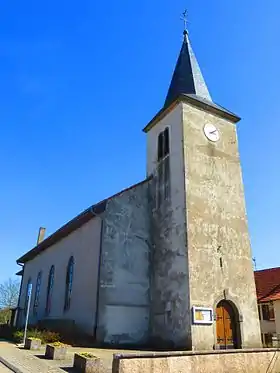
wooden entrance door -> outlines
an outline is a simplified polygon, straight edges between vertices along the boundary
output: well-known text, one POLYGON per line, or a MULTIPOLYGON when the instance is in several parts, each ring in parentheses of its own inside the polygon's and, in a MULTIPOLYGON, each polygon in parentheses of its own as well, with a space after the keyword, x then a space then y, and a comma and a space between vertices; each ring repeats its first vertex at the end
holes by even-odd
POLYGON ((234 312, 232 306, 226 301, 221 301, 218 305, 216 309, 216 325, 217 343, 220 349, 230 349, 237 348, 237 341, 236 324, 234 312))

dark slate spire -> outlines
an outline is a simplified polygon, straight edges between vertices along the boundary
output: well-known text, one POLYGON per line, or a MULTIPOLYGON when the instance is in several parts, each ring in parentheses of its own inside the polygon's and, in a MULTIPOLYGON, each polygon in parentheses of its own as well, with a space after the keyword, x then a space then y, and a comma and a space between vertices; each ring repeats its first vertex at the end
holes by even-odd
POLYGON ((189 39, 187 30, 185 28, 184 33, 184 38, 182 47, 177 62, 173 75, 172 79, 165 102, 164 107, 167 106, 181 94, 189 94, 197 96, 197 98, 212 102, 212 100, 207 87, 200 69, 196 59, 191 47, 189 39))

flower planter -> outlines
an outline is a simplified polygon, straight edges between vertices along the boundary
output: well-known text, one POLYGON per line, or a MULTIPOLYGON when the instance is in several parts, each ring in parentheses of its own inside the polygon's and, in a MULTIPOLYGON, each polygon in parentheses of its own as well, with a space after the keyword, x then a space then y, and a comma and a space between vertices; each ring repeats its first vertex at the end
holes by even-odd
POLYGON ((99 358, 93 355, 89 354, 79 354, 75 353, 74 356, 74 368, 78 371, 84 373, 98 373, 101 371, 101 367, 100 360, 99 358))
POLYGON ((66 358, 67 348, 67 347, 62 345, 60 346, 56 346, 49 344, 47 344, 46 347, 45 356, 47 359, 58 360, 63 360, 66 358))
POLYGON ((25 347, 25 349, 34 350, 39 350, 41 347, 41 340, 39 339, 31 338, 27 338, 25 341, 24 349, 25 347))

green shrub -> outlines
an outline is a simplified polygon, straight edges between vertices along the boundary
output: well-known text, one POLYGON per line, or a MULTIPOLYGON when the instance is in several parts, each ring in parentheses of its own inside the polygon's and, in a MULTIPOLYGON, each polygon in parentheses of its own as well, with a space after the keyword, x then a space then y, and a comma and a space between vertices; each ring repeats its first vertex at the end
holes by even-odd
POLYGON ((12 339, 17 343, 21 343, 23 340, 24 332, 20 330, 18 330, 14 332, 12 336, 12 339))
MULTIPOLYGON (((60 335, 57 333, 51 331, 34 329, 29 329, 31 330, 27 330, 27 338, 38 339, 40 339, 42 343, 43 344, 56 342, 60 340, 60 335)), ((13 340, 17 343, 19 343, 23 341, 24 334, 24 330, 19 330, 13 333, 13 340)))
POLYGON ((43 343, 42 332, 39 330, 35 329, 31 329, 27 331, 27 338, 38 339, 40 339, 43 343))
POLYGON ((42 339, 43 343, 50 343, 59 342, 60 338, 60 337, 59 333, 54 332, 50 331, 42 331, 42 339))
POLYGON ((57 341, 58 342, 48 343, 48 344, 54 347, 65 347, 63 348, 69 347, 67 345, 61 342, 57 341))
POLYGON ((98 359, 98 357, 90 353, 86 352, 82 352, 81 354, 80 352, 80 355, 86 358, 93 359, 98 359))

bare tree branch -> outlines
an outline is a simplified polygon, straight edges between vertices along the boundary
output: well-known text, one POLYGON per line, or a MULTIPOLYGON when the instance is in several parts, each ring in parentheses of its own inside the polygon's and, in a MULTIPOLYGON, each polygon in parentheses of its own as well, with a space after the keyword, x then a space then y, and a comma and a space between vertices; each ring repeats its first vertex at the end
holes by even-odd
POLYGON ((17 304, 19 293, 20 283, 18 280, 14 280, 10 278, 5 282, 1 284, 0 285, 0 309, 7 308, 12 308, 17 306, 17 304))

